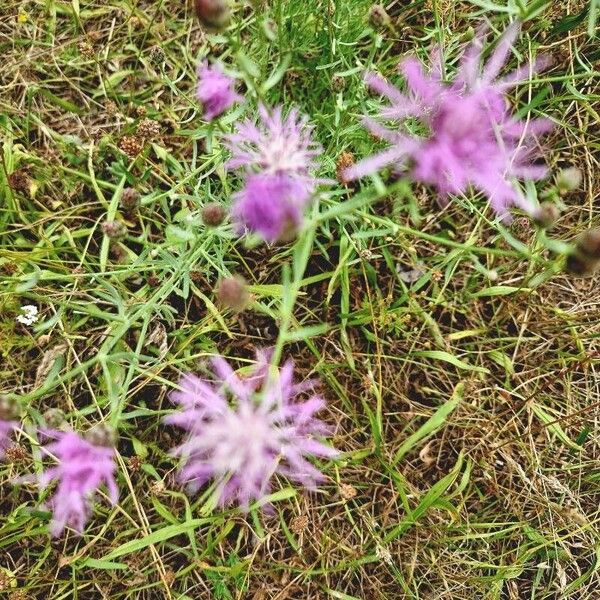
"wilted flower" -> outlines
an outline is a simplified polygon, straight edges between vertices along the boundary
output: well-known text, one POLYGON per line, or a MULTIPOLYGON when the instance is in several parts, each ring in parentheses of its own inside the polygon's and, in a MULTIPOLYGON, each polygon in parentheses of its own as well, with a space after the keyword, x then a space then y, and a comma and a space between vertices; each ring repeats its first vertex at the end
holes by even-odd
POLYGON ((235 83, 235 79, 224 73, 218 65, 210 65, 204 61, 198 68, 198 83, 196 95, 203 106, 205 120, 211 121, 231 107, 235 103, 244 100, 234 89, 235 83))
POLYGON ((17 315, 16 320, 20 323, 27 326, 31 326, 38 321, 38 308, 34 305, 25 305, 21 307, 22 314, 17 315))
POLYGON ((319 180, 315 179, 313 172, 316 167, 315 157, 321 153, 321 146, 312 140, 313 129, 305 116, 300 116, 295 108, 284 118, 282 114, 282 108, 278 107, 271 111, 261 105, 259 111, 261 121, 259 125, 247 119, 238 125, 236 133, 228 136, 225 141, 233 156, 226 165, 230 169, 244 169, 246 176, 245 186, 235 197, 233 216, 241 226, 257 232, 267 241, 275 241, 296 232, 301 225, 304 210, 311 200, 319 180))
POLYGON ((67 525, 72 527, 77 533, 81 534, 91 513, 95 493, 102 484, 106 485, 110 500, 114 505, 118 499, 118 489, 114 477, 115 468, 115 448, 95 445, 84 439, 76 433, 52 430, 42 435, 52 438, 54 442, 42 447, 43 452, 54 457, 59 461, 57 465, 44 471, 39 479, 40 486, 46 487, 53 481, 58 481, 58 487, 49 504, 53 512, 53 519, 51 525, 51 532, 54 537, 59 536, 67 525))
POLYGON ((540 58, 534 65, 525 65, 502 79, 498 76, 518 31, 518 26, 513 25, 506 31, 485 66, 481 69, 482 39, 479 35, 464 52, 458 73, 451 85, 444 84, 436 57, 430 74, 424 73, 421 63, 412 57, 405 60, 399 65, 409 88, 409 94, 404 94, 377 74, 367 73, 365 80, 370 88, 388 99, 392 105, 380 111, 384 120, 404 121, 409 118, 418 118, 430 131, 425 137, 412 136, 401 131, 390 129, 373 119, 366 117, 363 122, 373 135, 390 143, 389 148, 356 164, 344 173, 347 180, 357 179, 389 165, 401 170, 408 161, 412 161, 411 175, 415 180, 437 187, 442 203, 449 194, 462 194, 471 185, 487 195, 495 212, 504 217, 509 206, 516 205, 531 214, 535 207, 524 198, 511 180, 518 178, 538 179, 546 175, 546 168, 530 161, 537 136, 551 129, 550 121, 543 119, 521 121, 512 115, 508 107, 506 92, 534 71, 543 67, 548 61, 540 58))
POLYGON ((272 477, 277 474, 312 490, 325 477, 307 460, 308 456, 330 458, 337 456, 336 451, 318 440, 330 431, 315 415, 324 405, 323 398, 313 394, 305 401, 297 401, 297 396, 313 389, 313 382, 293 384, 293 363, 287 362, 277 375, 270 373, 268 357, 265 353, 258 353, 258 360, 250 376, 242 379, 222 357, 212 361, 217 383, 212 383, 190 374, 184 376, 180 383, 181 390, 173 393, 170 399, 181 406, 182 410, 166 418, 165 422, 186 429, 187 436, 182 444, 173 450, 173 454, 181 457, 184 462, 179 476, 193 493, 210 480, 217 483, 216 494, 222 506, 234 502, 246 510, 252 501, 261 499, 270 492, 272 477))

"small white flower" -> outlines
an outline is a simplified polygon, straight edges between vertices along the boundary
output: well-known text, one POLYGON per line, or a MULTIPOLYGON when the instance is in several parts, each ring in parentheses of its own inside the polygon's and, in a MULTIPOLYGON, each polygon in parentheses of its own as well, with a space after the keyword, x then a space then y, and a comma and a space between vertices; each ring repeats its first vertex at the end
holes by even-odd
POLYGON ((38 321, 38 308, 33 305, 25 305, 21 307, 22 314, 19 314, 16 318, 17 321, 27 326, 30 326, 38 321))

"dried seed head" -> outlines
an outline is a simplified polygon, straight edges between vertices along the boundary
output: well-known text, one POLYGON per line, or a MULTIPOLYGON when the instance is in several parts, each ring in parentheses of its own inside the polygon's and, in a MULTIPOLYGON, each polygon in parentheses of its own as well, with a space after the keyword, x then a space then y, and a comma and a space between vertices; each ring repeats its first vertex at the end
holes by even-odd
POLYGON ((116 444, 118 439, 116 431, 109 425, 101 423, 95 425, 84 434, 85 439, 93 445, 107 447, 114 447, 116 444))
POLYGON ((148 118, 144 118, 139 124, 137 130, 137 135, 143 138, 147 138, 151 139, 155 138, 159 136, 161 132, 161 128, 158 122, 148 118))
POLYGON ((131 456, 128 460, 128 465, 131 471, 131 472, 136 473, 140 471, 142 464, 142 459, 138 456, 131 456))
POLYGON ((337 160, 336 167, 336 177, 340 183, 346 183, 344 176, 344 171, 350 167, 355 164, 354 156, 351 152, 343 151, 339 156, 337 160))
POLYGON ((582 180, 582 174, 581 170, 575 167, 571 167, 561 170, 556 177, 556 185, 560 193, 566 193, 577 189, 581 186, 582 180))
POLYGON ((533 217, 534 222, 541 228, 551 228, 556 222, 560 216, 560 209, 552 202, 547 201, 542 203, 535 213, 533 217))
POLYGON ((141 105, 137 105, 135 108, 135 113, 137 117, 142 118, 146 116, 147 110, 145 106, 141 105))
POLYGON ((151 63, 157 66, 161 65, 165 62, 166 56, 164 51, 162 47, 158 46, 153 46, 150 50, 150 55, 149 55, 151 63))
POLYGON ((241 312, 248 306, 250 299, 250 295, 247 289, 245 280, 240 275, 235 276, 222 279, 218 284, 216 292, 218 299, 223 306, 230 308, 236 312, 241 312))
POLYGON ((373 28, 377 29, 381 29, 388 28, 391 24, 391 19, 389 15, 385 9, 382 4, 375 4, 370 8, 369 15, 369 22, 373 28))
POLYGON ((357 495, 357 491, 355 487, 349 484, 341 483, 339 487, 340 496, 345 500, 349 500, 353 498, 357 495))
POLYGON ((19 270, 17 263, 10 261, 6 262, 5 262, 0 265, 0 269, 7 275, 12 275, 18 272, 19 270))
POLYGON ((201 213, 201 217, 203 222, 206 226, 215 227, 220 225, 224 221, 226 214, 224 207, 220 203, 212 202, 203 206, 201 213))
POLYGON ((64 425, 66 421, 64 412, 58 408, 50 408, 44 412, 43 417, 46 424, 49 428, 54 429, 60 429, 64 425))
POLYGON ((156 480, 158 481, 153 481, 150 485, 150 492, 154 495, 161 495, 163 494, 165 490, 165 486, 163 482, 164 481, 156 480))
POLYGON ((290 523, 290 530, 297 535, 303 533, 306 529, 308 525, 308 517, 305 515, 300 515, 293 518, 290 523))
POLYGON ((231 16, 230 6, 227 0, 194 0, 195 13, 203 25, 209 29, 218 30, 222 30, 226 28, 229 23, 231 16))
POLYGON ((108 116, 112 116, 116 115, 118 111, 118 106, 113 100, 107 99, 104 104, 105 110, 108 116))
POLYGON ((18 445, 14 445, 7 448, 5 452, 5 456, 9 461, 14 462, 21 462, 25 461, 28 457, 27 451, 22 446, 18 445))
POLYGON ((127 156, 131 158, 136 158, 140 154, 143 149, 143 144, 141 140, 137 137, 133 136, 124 136, 119 143, 119 147, 127 156))
POLYGON ((4 394, 0 394, 0 420, 9 421, 18 417, 19 412, 19 408, 18 404, 15 399, 8 396, 4 394))
POLYGON ((123 189, 122 195, 120 200, 120 204, 123 211, 127 212, 131 212, 137 208, 139 204, 139 200, 140 196, 139 192, 134 188, 127 187, 123 189))
POLYGON ((89 42, 85 41, 81 41, 78 45, 79 54, 86 58, 92 58, 95 54, 93 46, 89 42))
POLYGON ((29 192, 31 183, 29 178, 26 173, 23 169, 18 169, 11 173, 8 177, 8 183, 11 189, 15 192, 27 193, 29 192))
POLYGON ((331 87, 334 92, 339 92, 344 90, 346 86, 346 79, 341 76, 337 74, 334 74, 331 79, 331 87))

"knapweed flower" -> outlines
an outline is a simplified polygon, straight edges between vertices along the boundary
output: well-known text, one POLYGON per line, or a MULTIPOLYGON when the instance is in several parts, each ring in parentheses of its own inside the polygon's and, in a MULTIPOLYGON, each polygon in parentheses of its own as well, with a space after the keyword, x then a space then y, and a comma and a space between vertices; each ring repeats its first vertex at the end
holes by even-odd
POLYGON ((10 438, 13 432, 17 427, 17 422, 13 419, 17 418, 18 410, 16 403, 7 396, 3 394, 0 394, 0 460, 4 457, 6 451, 10 446, 10 438))
POLYGON ((21 314, 17 315, 16 320, 20 323, 27 326, 31 326, 38 321, 38 308, 34 305, 25 305, 21 307, 21 314))
POLYGON ((226 165, 228 169, 243 169, 245 174, 245 184, 243 189, 235 195, 232 214, 241 229, 245 228, 258 233, 268 242, 291 238, 301 226, 305 208, 312 199, 317 185, 324 182, 315 178, 316 158, 321 152, 321 146, 313 140, 313 128, 306 117, 293 108, 285 118, 280 106, 271 111, 261 105, 259 109, 260 121, 258 125, 249 119, 238 124, 236 132, 225 138, 225 143, 233 155, 226 165))
POLYGON ((7 421, 0 419, 0 460, 4 458, 6 450, 10 447, 10 439, 13 432, 17 425, 14 421, 7 421))
POLYGON ((198 68, 198 82, 196 95, 203 106, 203 115, 205 120, 211 121, 231 107, 234 104, 243 100, 241 96, 234 91, 235 79, 224 73, 218 65, 210 65, 204 61, 198 68))
POLYGON ((293 363, 287 362, 277 374, 270 370, 267 353, 259 353, 257 362, 251 374, 246 378, 239 377, 222 357, 212 361, 217 382, 212 383, 190 374, 184 376, 180 382, 181 390, 173 393, 171 399, 183 409, 166 418, 165 422, 185 429, 187 434, 182 444, 173 450, 173 454, 182 458, 183 465, 179 475, 190 491, 195 492, 211 479, 216 482, 216 494, 221 505, 236 503, 246 510, 252 501, 261 499, 270 492, 272 476, 278 474, 311 490, 325 477, 306 457, 334 458, 337 452, 319 440, 329 433, 329 428, 314 415, 324 406, 324 400, 314 393, 302 401, 297 397, 312 390, 314 382, 293 383, 293 363))
POLYGON ((114 448, 94 444, 71 431, 67 432, 52 430, 43 433, 43 437, 49 437, 55 441, 42 447, 43 452, 56 458, 59 464, 44 471, 39 479, 40 487, 47 487, 53 480, 58 482, 57 488, 49 503, 53 513, 51 528, 52 536, 58 537, 67 525, 81 534, 91 514, 95 494, 102 484, 106 485, 110 501, 114 504, 118 501, 118 490, 114 475, 116 469, 114 448))
POLYGON ((409 163, 411 176, 417 181, 437 187, 442 205, 450 194, 463 194, 471 186, 486 194, 494 211, 502 217, 506 217, 508 208, 515 205, 532 214, 535 208, 519 191, 512 180, 520 178, 538 179, 546 175, 546 168, 532 163, 532 155, 538 136, 552 128, 546 119, 519 120, 511 114, 506 96, 507 91, 547 64, 546 58, 521 67, 503 78, 497 78, 518 33, 518 25, 512 25, 504 34, 487 63, 482 67, 482 35, 477 36, 463 55, 457 75, 451 85, 443 82, 438 60, 433 59, 434 65, 429 75, 425 73, 420 62, 412 57, 404 60, 400 66, 409 90, 406 95, 377 74, 367 72, 365 80, 370 89, 390 100, 390 106, 381 110, 382 120, 402 122, 410 118, 420 120, 429 132, 423 137, 413 136, 401 129, 390 129, 377 120, 368 117, 364 119, 365 126, 373 135, 390 143, 389 148, 356 164, 345 171, 345 180, 355 180, 389 165, 401 172, 409 163))

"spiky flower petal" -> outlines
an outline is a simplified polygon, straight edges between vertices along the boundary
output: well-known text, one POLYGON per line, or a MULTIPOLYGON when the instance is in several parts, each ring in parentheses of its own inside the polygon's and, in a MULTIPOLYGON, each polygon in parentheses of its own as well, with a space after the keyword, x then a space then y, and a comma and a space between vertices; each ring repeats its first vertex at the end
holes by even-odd
POLYGON ((203 116, 207 121, 211 121, 231 107, 235 103, 243 101, 243 99, 234 89, 235 83, 235 79, 224 73, 218 65, 209 65, 206 61, 198 67, 198 83, 196 95, 202 104, 204 112, 203 116))
POLYGON ((453 83, 448 85, 442 81, 438 57, 434 55, 431 73, 425 73, 420 62, 413 58, 405 59, 400 66, 409 90, 406 95, 377 74, 367 73, 365 81, 372 90, 388 99, 391 104, 380 111, 381 120, 366 117, 363 124, 375 136, 390 143, 389 148, 348 168, 344 174, 346 180, 357 179, 392 164, 396 171, 409 168, 411 176, 417 181, 437 187, 442 204, 449 194, 463 194, 471 186, 487 194, 494 212, 506 218, 509 206, 516 205, 532 215, 536 208, 524 198, 514 183, 515 178, 538 179, 546 175, 546 168, 531 162, 538 136, 552 128, 547 119, 521 121, 511 114, 505 92, 548 63, 544 58, 535 64, 522 67, 504 78, 497 78, 518 33, 518 25, 513 25, 505 33, 485 66, 481 68, 482 36, 477 37, 464 53, 459 70, 453 83), (400 128, 390 130, 380 120, 403 122, 409 118, 417 118, 430 132, 424 137, 411 136, 400 128))
POLYGON ((321 153, 321 147, 313 139, 313 128, 306 117, 293 108, 285 118, 281 106, 270 111, 261 105, 259 109, 260 121, 258 125, 251 120, 246 120, 238 124, 236 132, 226 137, 225 143, 233 155, 226 165, 229 170, 242 169, 245 176, 245 186, 235 197, 233 215, 241 229, 245 228, 259 233, 266 241, 273 241, 287 237, 301 226, 304 210, 311 201, 319 181, 313 176, 317 165, 315 158, 321 153))
POLYGON ((190 491, 195 492, 210 480, 216 482, 216 493, 221 505, 236 503, 246 510, 252 501, 263 499, 270 491, 272 478, 276 473, 311 490, 325 477, 306 458, 311 457, 334 458, 337 452, 319 440, 329 433, 329 428, 314 415, 325 405, 323 399, 315 393, 302 402, 297 396, 313 389, 313 383, 295 384, 293 380, 293 364, 288 361, 277 374, 270 370, 267 353, 260 353, 250 376, 242 379, 223 358, 213 360, 213 368, 217 382, 213 383, 189 374, 182 378, 179 391, 172 394, 171 400, 181 406, 182 410, 166 418, 165 422, 182 428, 188 433, 182 444, 173 450, 173 454, 182 458, 183 465, 179 475, 190 491))
POLYGON ((115 468, 115 449, 94 445, 73 432, 51 431, 43 434, 55 441, 42 447, 44 453, 56 457, 57 465, 44 471, 39 479, 40 487, 47 487, 52 481, 58 481, 58 486, 49 504, 53 512, 51 532, 54 537, 58 537, 67 525, 81 534, 91 514, 95 493, 102 485, 106 485, 110 501, 114 504, 118 501, 118 489, 114 476, 115 468))

